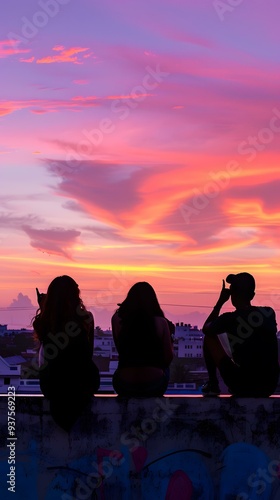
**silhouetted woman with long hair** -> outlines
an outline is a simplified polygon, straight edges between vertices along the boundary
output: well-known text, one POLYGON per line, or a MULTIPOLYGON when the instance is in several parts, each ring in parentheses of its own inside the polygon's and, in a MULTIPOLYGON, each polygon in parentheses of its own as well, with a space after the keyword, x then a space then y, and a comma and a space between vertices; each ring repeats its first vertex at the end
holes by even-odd
POLYGON ((62 415, 68 427, 68 423, 74 421, 83 408, 90 400, 93 393, 97 391, 100 383, 98 370, 92 360, 93 350, 94 321, 91 313, 87 311, 80 296, 80 291, 78 285, 71 277, 65 275, 56 277, 49 285, 46 295, 41 294, 40 308, 33 322, 34 331, 41 344, 39 355, 39 372, 41 391, 50 400, 55 413, 59 413, 58 420, 62 415), (73 414, 67 416, 67 411, 73 414))
POLYGON ((169 377, 169 366, 173 358, 173 352, 171 336, 174 331, 174 325, 165 318, 153 288, 148 282, 138 282, 131 287, 126 298, 112 317, 112 328, 114 340, 119 356, 118 368, 113 377, 113 385, 116 392, 122 396, 162 396, 167 388, 169 377))

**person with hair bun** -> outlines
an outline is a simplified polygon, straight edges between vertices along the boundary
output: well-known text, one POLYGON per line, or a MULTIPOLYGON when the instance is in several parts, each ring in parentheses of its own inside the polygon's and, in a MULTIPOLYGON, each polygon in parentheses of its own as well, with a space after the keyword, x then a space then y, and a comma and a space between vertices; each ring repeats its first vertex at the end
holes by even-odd
POLYGON ((155 292, 152 286, 146 282, 138 282, 132 286, 123 302, 119 304, 119 308, 112 317, 112 328, 114 340, 119 356, 118 367, 113 377, 113 386, 118 395, 131 397, 136 396, 146 397, 151 396, 162 396, 167 388, 169 377, 169 366, 173 358, 172 336, 175 330, 174 325, 166 319, 160 306, 155 292))

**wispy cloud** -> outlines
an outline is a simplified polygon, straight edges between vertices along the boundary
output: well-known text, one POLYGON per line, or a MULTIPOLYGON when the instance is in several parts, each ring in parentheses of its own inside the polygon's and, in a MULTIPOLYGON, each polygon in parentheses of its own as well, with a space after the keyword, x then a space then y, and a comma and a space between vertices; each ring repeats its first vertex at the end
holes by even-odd
POLYGON ((82 64, 82 61, 79 59, 78 54, 85 52, 89 50, 89 48, 79 47, 72 47, 67 49, 63 46, 55 46, 52 50, 59 53, 56 55, 52 55, 41 58, 36 60, 36 64, 42 64, 63 63, 67 63, 82 64))
MULTIPOLYGON (((77 244, 81 232, 75 229, 68 229, 57 227, 46 227, 47 225, 46 221, 36 215, 30 214, 19 216, 11 211, 6 211, 1 213, 0 214, 0 227, 6 231, 25 233, 30 238, 30 245, 38 250, 51 254, 60 255, 71 260, 71 250, 74 245, 77 244), (43 226, 43 229, 38 229, 33 226, 43 226)), ((8 206, 8 197, 4 197, 3 202, 3 206, 8 206)))
POLYGON ((10 40, 0 40, 0 58, 5 58, 10 56, 14 56, 16 54, 30 53, 30 49, 27 49, 19 48, 17 44, 14 42, 10 40))
POLYGON ((77 85, 85 85, 89 84, 89 80, 87 79, 75 79, 77 80, 73 80, 73 83, 77 85))
POLYGON ((77 240, 80 235, 80 231, 74 230, 70 230, 61 228, 41 229, 36 229, 31 227, 27 225, 23 225, 22 228, 25 233, 29 236, 31 246, 43 252, 51 254, 60 255, 65 257, 71 260, 72 258, 70 253, 70 249, 77 243, 77 240))
POLYGON ((34 113, 42 113, 58 111, 63 109, 75 111, 87 107, 92 107, 96 106, 100 103, 97 98, 83 99, 77 99, 74 97, 68 100, 50 99, 11 100, 7 101, 0 101, 0 117, 23 109, 27 109, 34 113))
POLYGON ((20 58, 20 62, 29 63, 33 63, 35 59, 35 58, 33 55, 32 57, 25 59, 27 58, 20 58))

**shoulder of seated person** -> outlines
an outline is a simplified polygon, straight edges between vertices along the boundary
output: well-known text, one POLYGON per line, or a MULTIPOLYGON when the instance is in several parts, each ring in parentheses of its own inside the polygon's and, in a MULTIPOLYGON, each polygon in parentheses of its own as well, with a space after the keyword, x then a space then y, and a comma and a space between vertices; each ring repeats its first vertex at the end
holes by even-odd
POLYGON ((118 309, 113 313, 112 318, 115 317, 119 317, 119 310, 118 309))
POLYGON ((269 306, 260 306, 252 305, 252 308, 261 312, 265 310, 267 312, 265 313, 275 314, 275 312, 273 308, 269 306))
POLYGON ((168 327, 168 323, 166 319, 166 318, 160 316, 156 316, 155 318, 155 322, 157 326, 160 326, 164 327, 164 325, 168 327))
POLYGON ((120 315, 119 317, 117 310, 113 315, 111 319, 111 323, 115 325, 116 325, 116 326, 121 324, 121 320, 120 315))

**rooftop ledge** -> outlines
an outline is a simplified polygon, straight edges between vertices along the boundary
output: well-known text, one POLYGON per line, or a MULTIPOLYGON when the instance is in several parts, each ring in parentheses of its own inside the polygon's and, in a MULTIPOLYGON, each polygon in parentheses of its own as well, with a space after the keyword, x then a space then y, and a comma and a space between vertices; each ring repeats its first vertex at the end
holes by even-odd
MULTIPOLYGON (((33 396, 17 395, 16 399, 15 436, 8 441, 8 401, 6 396, 0 396, 0 477, 10 479, 6 474, 16 474, 15 498, 34 500, 83 500, 93 498, 131 500, 162 499, 257 500, 280 499, 280 396, 274 396, 264 399, 235 398, 224 396, 213 398, 197 396, 170 396, 161 398, 137 399, 120 399, 114 396, 99 395, 93 398, 91 405, 77 421, 69 434, 57 426, 50 414, 48 401, 40 395, 33 396), (10 469, 9 460, 15 459, 15 471, 10 469)), ((7 498, 9 483, 0 481, 0 498, 7 498)))

